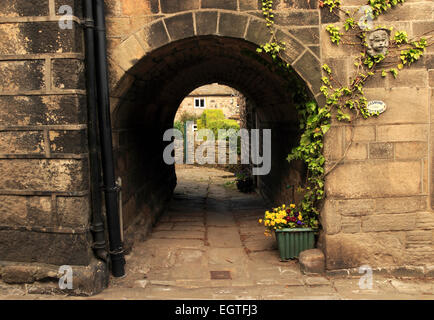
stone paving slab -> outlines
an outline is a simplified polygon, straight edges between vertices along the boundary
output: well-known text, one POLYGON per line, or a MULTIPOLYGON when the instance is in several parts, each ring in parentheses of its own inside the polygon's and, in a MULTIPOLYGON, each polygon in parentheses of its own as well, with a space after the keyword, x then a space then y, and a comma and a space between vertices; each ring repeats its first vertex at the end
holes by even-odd
POLYGON ((286 262, 284 262, 280 261, 280 257, 278 252, 277 250, 273 250, 271 251, 262 251, 250 252, 249 255, 250 261, 256 265, 260 266, 265 265, 269 266, 272 265, 283 265, 291 263, 290 261, 286 262))
POLYGON ((434 283, 431 282, 429 283, 424 282, 420 280, 415 280, 410 283, 395 279, 392 279, 390 282, 393 287, 400 293, 407 294, 415 294, 430 295, 434 295, 434 283))
MULTIPOLYGON (((240 228, 245 229, 251 229, 255 228, 255 229, 259 226, 258 219, 261 217, 256 217, 255 219, 245 220, 238 220, 237 222, 240 227, 240 228)), ((261 227, 262 233, 261 231, 262 235, 264 232, 264 228, 261 227)))
POLYGON ((235 247, 240 247, 242 246, 238 230, 235 226, 233 227, 208 227, 207 234, 207 239, 210 246, 219 248, 224 247, 234 248, 235 247))
POLYGON ((158 224, 154 226, 153 230, 154 232, 159 231, 163 231, 172 230, 174 226, 174 223, 172 222, 159 222, 158 224))
POLYGON ((264 238, 264 228, 260 226, 256 226, 254 227, 247 227, 249 228, 244 227, 240 227, 239 230, 241 236, 251 236, 253 235, 258 236, 262 236, 260 237, 264 238))
POLYGON ((165 215, 166 216, 172 218, 170 219, 181 217, 195 218, 199 218, 203 219, 205 217, 205 213, 202 211, 205 209, 200 209, 200 211, 196 211, 196 208, 185 208, 184 206, 184 208, 176 210, 177 211, 169 211, 171 212, 165 215))
POLYGON ((201 223, 204 221, 204 217, 202 216, 188 216, 176 215, 172 215, 170 216, 166 216, 169 218, 167 222, 188 222, 197 223, 201 223))
POLYGON ((255 239, 251 240, 249 239, 243 242, 244 246, 250 251, 255 252, 253 251, 258 251, 273 250, 277 249, 277 245, 274 239, 264 237, 264 239, 255 239))
POLYGON ((189 239, 178 239, 174 242, 173 239, 171 239, 147 238, 146 242, 146 246, 150 247, 153 246, 163 247, 167 246, 171 247, 172 246, 188 248, 197 248, 205 245, 203 240, 189 239))
POLYGON ((249 258, 243 248, 239 247, 240 248, 208 248, 208 259, 209 264, 231 265, 238 264, 244 265, 249 258))
POLYGON ((232 227, 235 225, 235 221, 233 215, 225 213, 212 213, 208 212, 207 220, 206 222, 208 226, 227 227, 232 227))
POLYGON ((175 239, 204 239, 205 233, 200 231, 184 230, 182 231, 172 230, 170 231, 157 231, 152 233, 152 238, 175 239))
POLYGON ((193 231, 200 232, 204 233, 206 230, 205 226, 203 224, 201 225, 200 226, 198 222, 198 225, 191 225, 187 223, 175 223, 172 229, 174 231, 193 231))
POLYGON ((327 279, 323 277, 319 276, 320 277, 306 276, 308 277, 303 277, 303 281, 306 286, 311 286, 309 287, 316 286, 314 287, 321 286, 330 286, 330 281, 327 279))

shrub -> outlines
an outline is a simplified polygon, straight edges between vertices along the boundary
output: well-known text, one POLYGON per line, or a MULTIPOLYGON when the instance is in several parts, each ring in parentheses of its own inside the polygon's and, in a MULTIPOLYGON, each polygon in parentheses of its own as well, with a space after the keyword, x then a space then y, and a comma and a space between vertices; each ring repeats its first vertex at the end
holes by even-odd
POLYGON ((240 128, 240 127, 237 121, 229 119, 225 119, 223 111, 219 109, 212 109, 208 110, 205 110, 197 121, 197 125, 198 129, 208 129, 212 130, 216 138, 218 138, 218 130, 221 129, 229 130, 230 129, 234 129, 237 134, 240 128))
POLYGON ((174 124, 174 129, 176 129, 182 132, 183 136, 184 134, 184 122, 180 121, 175 121, 174 124))
POLYGON ((199 116, 194 113, 190 113, 186 111, 184 111, 180 116, 179 121, 185 123, 183 122, 191 121, 195 121, 201 117, 199 116))
POLYGON ((184 136, 185 133, 184 130, 185 123, 188 121, 197 121, 198 118, 199 120, 199 116, 193 113, 190 113, 185 111, 180 115, 179 120, 174 121, 174 128, 180 130, 184 136))

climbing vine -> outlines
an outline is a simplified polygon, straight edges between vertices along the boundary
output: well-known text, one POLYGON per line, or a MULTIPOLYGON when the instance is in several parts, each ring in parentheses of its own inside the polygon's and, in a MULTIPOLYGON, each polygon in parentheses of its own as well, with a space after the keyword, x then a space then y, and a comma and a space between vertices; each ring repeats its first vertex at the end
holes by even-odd
POLYGON ((345 20, 343 24, 344 30, 332 24, 325 26, 333 45, 347 45, 356 46, 361 49, 359 54, 354 62, 355 72, 348 85, 341 84, 327 63, 322 66, 323 73, 321 91, 325 98, 324 106, 319 106, 309 98, 304 85, 294 81, 292 75, 293 71, 291 67, 280 55, 287 49, 285 42, 277 40, 274 28, 273 0, 262 0, 262 12, 271 35, 271 40, 258 48, 256 52, 269 54, 279 73, 286 75, 294 94, 293 98, 299 115, 300 127, 302 131, 299 143, 287 157, 287 161, 302 160, 306 165, 308 170, 306 184, 303 189, 304 197, 298 206, 308 225, 315 229, 319 229, 319 219, 320 205, 324 197, 324 184, 325 178, 337 165, 343 161, 352 143, 354 133, 354 129, 351 130, 351 138, 342 158, 336 162, 326 172, 325 167, 325 158, 323 154, 323 138, 330 128, 332 114, 339 120, 354 125, 357 119, 361 118, 365 119, 378 116, 378 112, 370 112, 367 108, 368 102, 363 89, 366 82, 376 74, 386 77, 389 72, 395 79, 403 68, 409 66, 421 58, 433 37, 433 30, 426 32, 421 39, 410 39, 405 31, 397 31, 392 35, 393 29, 380 26, 372 29, 372 20, 396 6, 405 2, 405 0, 368 0, 366 5, 353 12, 341 10, 341 0, 324 0, 319 2, 319 6, 327 8, 330 12, 339 16, 340 11, 344 14, 345 20), (372 56, 367 53, 368 47, 368 33, 376 29, 384 29, 389 35, 389 46, 386 53, 372 56), (361 13, 362 17, 357 20, 356 16, 361 13))

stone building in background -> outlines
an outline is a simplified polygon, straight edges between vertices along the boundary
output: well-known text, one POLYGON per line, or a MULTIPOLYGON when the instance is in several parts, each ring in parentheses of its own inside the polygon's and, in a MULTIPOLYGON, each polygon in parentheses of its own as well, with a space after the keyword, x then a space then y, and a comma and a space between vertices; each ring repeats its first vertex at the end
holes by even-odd
MULTIPOLYGON (((59 265, 70 265, 74 269, 76 292, 95 293, 105 287, 108 276, 106 263, 96 259, 92 250, 90 181, 85 50, 83 36, 82 0, 1 0, 0 5, 0 183, 0 274, 2 282, 43 289, 50 281, 55 285, 59 265), (59 29, 60 8, 63 4, 73 8, 72 29, 59 29)), ((161 134, 172 125, 180 102, 194 88, 218 82, 235 87, 248 98, 247 106, 251 113, 250 128, 272 128, 272 169, 269 175, 258 178, 258 186, 265 198, 277 203, 293 198, 297 185, 303 181, 305 172, 302 166, 287 163, 286 156, 299 140, 298 115, 285 81, 263 65, 267 57, 256 55, 256 47, 271 39, 261 14, 261 0, 106 0, 107 35, 114 156, 116 161, 116 175, 122 178, 122 209, 124 226, 127 232, 137 225, 149 231, 165 207, 176 184, 175 169, 164 164, 161 158, 164 147, 161 134)), ((375 76, 367 85, 365 91, 369 100, 383 100, 387 105, 387 111, 377 118, 355 123, 354 140, 345 159, 326 179, 326 200, 321 212, 322 229, 319 244, 325 255, 327 273, 342 272, 366 264, 384 271, 425 276, 434 273, 434 189, 433 178, 434 126, 434 47, 430 46, 422 60, 400 72, 399 78, 375 76)), ((345 18, 318 7, 318 0, 274 0, 276 36, 288 46, 282 57, 295 69, 294 76, 303 80, 312 98, 320 104, 325 102, 320 90, 322 73, 321 65, 326 63, 335 70, 341 83, 348 83, 353 74, 354 58, 360 54, 356 49, 332 45, 325 29, 328 24, 342 25, 345 18)), ((374 24, 408 31, 409 38, 417 37, 433 29, 434 4, 432 0, 411 0, 383 15, 374 24)), ((348 145, 352 129, 345 123, 334 122, 325 139, 324 151, 327 169, 342 157, 348 145)), ((364 5, 367 0, 342 0, 344 11, 364 5)))
POLYGON ((204 110, 211 109, 218 109, 222 110, 226 119, 240 120, 239 111, 242 95, 234 89, 224 85, 220 85, 217 83, 206 85, 193 90, 181 103, 175 117, 175 121, 179 120, 183 113, 192 114, 199 116, 203 113, 204 110))

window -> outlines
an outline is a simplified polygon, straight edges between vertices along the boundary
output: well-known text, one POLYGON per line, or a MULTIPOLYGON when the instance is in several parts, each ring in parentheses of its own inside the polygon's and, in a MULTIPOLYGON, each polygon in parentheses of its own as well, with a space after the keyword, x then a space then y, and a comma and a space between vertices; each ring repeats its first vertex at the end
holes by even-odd
POLYGON ((195 108, 205 108, 205 99, 203 98, 195 98, 194 100, 194 104, 195 108))

